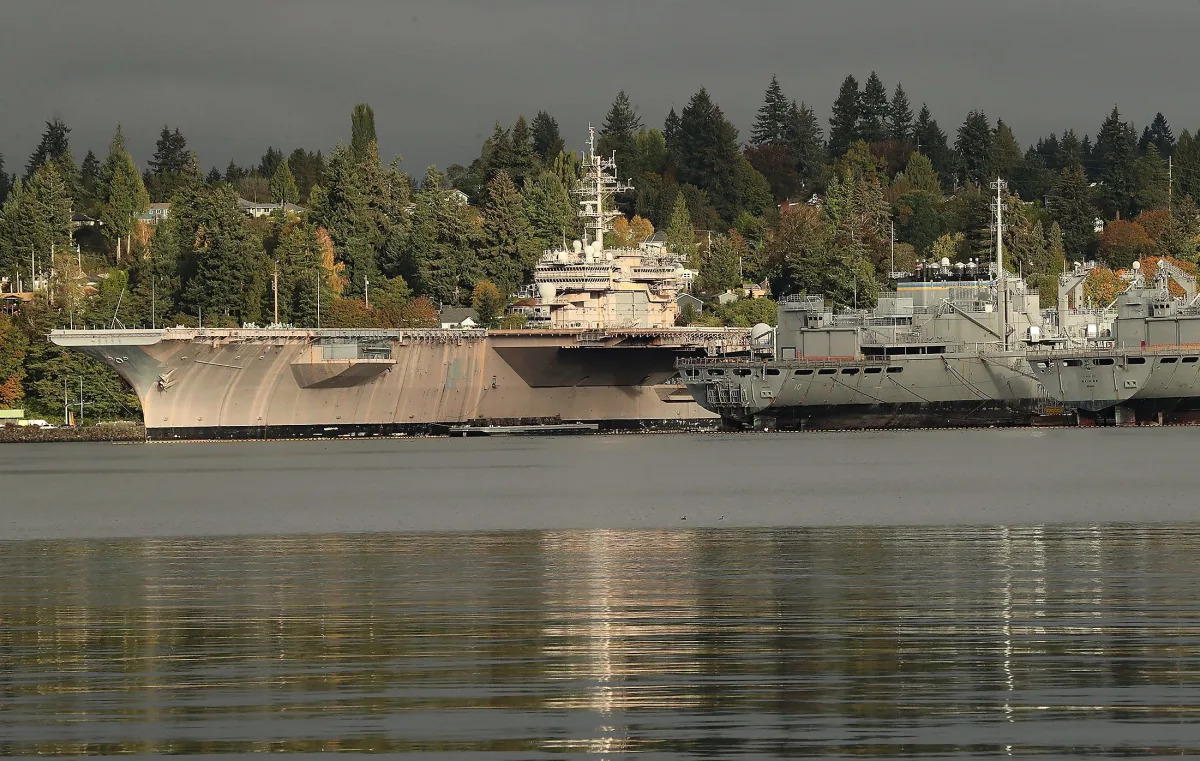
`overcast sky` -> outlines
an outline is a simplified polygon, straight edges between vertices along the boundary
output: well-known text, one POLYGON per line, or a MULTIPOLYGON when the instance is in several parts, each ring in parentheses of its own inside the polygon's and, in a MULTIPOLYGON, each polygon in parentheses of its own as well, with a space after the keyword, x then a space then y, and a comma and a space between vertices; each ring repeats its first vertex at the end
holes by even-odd
POLYGON ((731 0, 292 0, 0 0, 0 148, 10 172, 24 165, 48 119, 58 114, 69 124, 76 160, 90 148, 102 157, 116 122, 122 123, 135 159, 144 166, 162 124, 180 127, 205 166, 256 162, 268 145, 325 149, 349 137, 349 110, 358 101, 373 104, 383 157, 402 156, 406 170, 417 175, 429 164, 469 163, 496 119, 506 124, 544 108, 558 119, 570 147, 581 149, 588 120, 599 123, 619 88, 626 90, 649 126, 659 126, 671 105, 679 109, 703 85, 745 135, 771 75, 776 74, 788 95, 812 104, 825 125, 839 84, 848 72, 863 80, 874 68, 890 90, 901 79, 916 110, 924 100, 951 137, 968 110, 977 107, 1012 124, 1022 145, 1069 126, 1093 134, 1114 103, 1141 128, 1161 109, 1177 133, 1200 127, 1200 100, 1196 96, 1198 0, 998 0, 828 0, 824 2, 731 0))

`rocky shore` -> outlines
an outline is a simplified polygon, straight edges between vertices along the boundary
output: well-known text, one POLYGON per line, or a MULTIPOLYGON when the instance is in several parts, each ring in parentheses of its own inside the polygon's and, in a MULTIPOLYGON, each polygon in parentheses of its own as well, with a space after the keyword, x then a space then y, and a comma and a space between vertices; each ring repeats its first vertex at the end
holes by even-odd
POLYGON ((145 428, 142 424, 124 423, 112 423, 76 428, 43 428, 36 426, 0 426, 0 443, 88 442, 144 442, 146 438, 145 428))

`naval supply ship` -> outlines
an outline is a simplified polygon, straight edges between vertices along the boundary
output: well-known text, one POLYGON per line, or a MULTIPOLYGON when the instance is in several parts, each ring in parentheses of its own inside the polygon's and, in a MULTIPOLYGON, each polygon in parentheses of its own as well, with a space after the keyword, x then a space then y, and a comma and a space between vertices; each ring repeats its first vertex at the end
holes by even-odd
POLYGON ((609 204, 614 194, 629 189, 616 179, 615 158, 596 155, 593 129, 580 186, 576 189, 586 230, 584 238, 545 252, 536 267, 530 297, 517 302, 536 329, 499 331, 471 328, 406 330, 304 329, 285 326, 234 329, 176 328, 127 330, 53 331, 50 338, 55 344, 84 352, 114 368, 139 396, 148 439, 272 438, 443 433, 456 426, 526 426, 589 423, 609 430, 714 426, 720 416, 697 405, 678 379, 676 360, 746 349, 749 335, 744 329, 676 328, 677 298, 689 276, 684 256, 650 240, 631 246, 607 246, 605 236, 618 212, 609 204))
POLYGON ((1167 260, 1157 260, 1155 277, 1147 281, 1138 262, 1134 262, 1130 286, 1115 299, 1115 317, 1101 339, 1080 347, 1061 347, 1031 352, 1028 358, 1029 367, 1048 395, 1061 402, 1092 413, 1097 420, 1119 424, 1200 422, 1200 296, 1195 278, 1167 260), (1173 281, 1182 287, 1183 296, 1173 296, 1168 284, 1173 281))
MULTIPOLYGON (((762 324, 752 329, 750 350, 737 355, 679 359, 682 379, 698 403, 721 416, 726 428, 829 429, 1023 425, 1077 422, 1077 384, 1061 383, 1073 393, 1047 387, 1046 368, 1031 369, 1028 358, 1088 350, 1112 342, 1113 308, 1085 309, 1083 285, 1091 266, 1079 263, 1059 277, 1057 309, 1042 310, 1038 292, 1003 267, 1003 236, 997 234, 995 263, 942 261, 910 273, 893 273, 897 290, 880 295, 874 310, 833 310, 820 295, 791 296, 780 300, 776 329, 762 324)), ((997 181, 996 230, 1003 230, 1002 183, 997 181)))

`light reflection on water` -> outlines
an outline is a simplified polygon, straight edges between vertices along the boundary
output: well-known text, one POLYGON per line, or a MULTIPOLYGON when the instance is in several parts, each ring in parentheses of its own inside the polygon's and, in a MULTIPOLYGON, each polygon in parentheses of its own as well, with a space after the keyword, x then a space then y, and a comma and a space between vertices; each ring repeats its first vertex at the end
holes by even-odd
POLYGON ((867 529, 535 532, 154 540, 29 541, 0 544, 0 753, 7 755, 363 750, 412 753, 415 757, 560 758, 587 754, 694 758, 836 756, 1134 755, 1200 751, 1200 606, 1195 591, 1200 525, 1111 526, 867 529))

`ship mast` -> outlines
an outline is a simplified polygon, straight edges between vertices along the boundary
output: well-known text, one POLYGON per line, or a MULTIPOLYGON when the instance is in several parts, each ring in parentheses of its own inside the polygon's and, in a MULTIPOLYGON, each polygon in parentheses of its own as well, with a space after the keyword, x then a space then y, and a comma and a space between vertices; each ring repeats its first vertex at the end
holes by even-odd
POLYGON ((1006 280, 1003 265, 1003 209, 1002 192, 1007 189, 1007 183, 999 178, 990 184, 996 191, 996 251, 995 258, 998 307, 999 311, 999 329, 1002 350, 1007 351, 1008 347, 1007 320, 1007 291, 1006 280))
POLYGON ((588 153, 584 160, 584 176, 580 186, 574 191, 580 196, 581 216, 585 221, 585 229, 589 234, 590 240, 596 243, 598 251, 604 249, 604 234, 613 218, 621 214, 615 209, 605 211, 604 204, 605 198, 633 190, 631 185, 620 182, 616 177, 615 150, 611 158, 604 158, 596 153, 596 138, 594 126, 589 124, 588 153))

